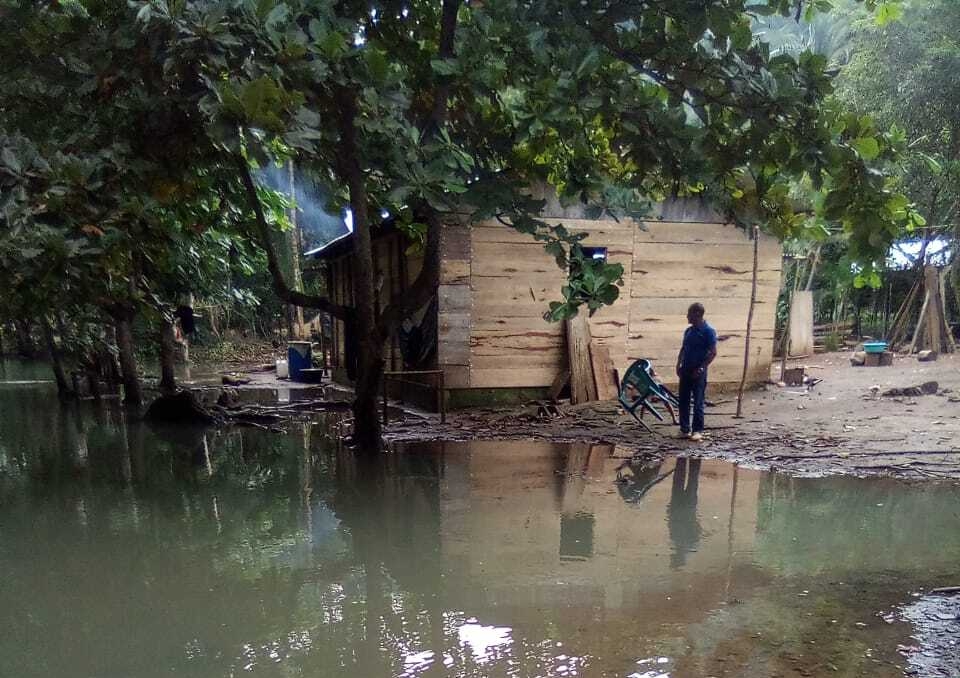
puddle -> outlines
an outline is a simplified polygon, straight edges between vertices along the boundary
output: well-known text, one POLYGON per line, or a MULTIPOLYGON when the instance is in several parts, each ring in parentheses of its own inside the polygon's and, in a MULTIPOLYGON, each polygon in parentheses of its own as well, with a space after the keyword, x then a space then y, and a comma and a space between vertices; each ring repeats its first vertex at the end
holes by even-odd
POLYGON ((325 433, 332 420, 294 425, 287 436, 248 430, 191 433, 155 431, 126 420, 118 408, 57 407, 42 387, 0 392, 0 674, 22 677, 285 676, 463 676, 673 678, 716 676, 901 676, 908 663, 897 646, 919 645, 910 626, 890 616, 922 589, 959 584, 955 574, 960 551, 960 498, 952 487, 845 478, 801 479, 742 469, 721 462, 685 460, 623 468, 610 447, 519 442, 447 443, 402 446, 376 462, 360 463, 325 433))

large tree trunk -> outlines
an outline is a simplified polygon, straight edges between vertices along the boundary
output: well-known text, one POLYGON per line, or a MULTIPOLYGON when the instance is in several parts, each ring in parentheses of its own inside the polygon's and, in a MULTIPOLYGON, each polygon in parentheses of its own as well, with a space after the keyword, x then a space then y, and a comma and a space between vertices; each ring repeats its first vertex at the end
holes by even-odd
POLYGON ((124 314, 115 319, 116 336, 121 370, 121 374, 124 390, 124 403, 137 406, 141 405, 143 400, 135 353, 134 342, 132 330, 132 314, 124 314))
POLYGON ((50 358, 51 364, 58 390, 58 395, 62 398, 68 398, 73 396, 74 392, 70 381, 67 377, 62 358, 62 352, 55 339, 52 328, 48 320, 44 319, 41 322, 46 345, 50 358))
MULTIPOLYGON (((376 275, 373 255, 368 202, 361 159, 362 149, 357 142, 355 124, 357 113, 356 91, 344 86, 338 94, 340 105, 338 124, 340 135, 339 172, 348 185, 355 234, 353 247, 356 276, 354 283, 354 309, 343 307, 324 297, 306 294, 287 283, 270 236, 270 231, 246 158, 237 158, 243 182, 256 217, 259 240, 266 253, 268 266, 278 296, 286 302, 327 312, 336 317, 354 322, 357 331, 358 371, 353 409, 355 419, 353 440, 366 451, 382 450, 381 425, 378 414, 377 402, 384 371, 383 346, 399 322, 425 303, 435 294, 439 277, 439 262, 441 219, 434 206, 424 204, 428 228, 423 269, 417 279, 399 298, 391 299, 381 314, 377 308, 378 296, 374 280, 376 275)), ((444 59, 454 55, 454 41, 460 4, 458 0, 442 0, 438 57, 444 59)), ((424 133, 438 134, 446 121, 451 78, 441 76, 437 80, 433 94, 434 105, 423 124, 424 133)))
POLYGON ((167 393, 176 391, 175 367, 175 335, 173 322, 165 316, 161 318, 159 344, 159 352, 161 376, 159 386, 161 391, 167 393))
POLYGON ((363 451, 377 452, 382 449, 381 426, 377 404, 384 369, 383 360, 383 345, 377 323, 375 277, 369 214, 365 181, 359 159, 360 150, 356 139, 355 120, 357 115, 355 92, 344 90, 339 122, 342 153, 341 164, 349 189, 354 228, 353 250, 355 265, 354 292, 356 325, 358 340, 358 377, 355 387, 355 399, 352 405, 354 417, 354 441, 363 451))

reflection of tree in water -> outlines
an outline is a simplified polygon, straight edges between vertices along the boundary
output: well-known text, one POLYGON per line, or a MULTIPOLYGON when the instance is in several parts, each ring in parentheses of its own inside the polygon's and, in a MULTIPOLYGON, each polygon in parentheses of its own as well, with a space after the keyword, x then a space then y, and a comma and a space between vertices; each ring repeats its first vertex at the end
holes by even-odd
MULTIPOLYGON (((163 440, 138 423, 55 406, 44 409, 46 436, 36 435, 23 460, 24 472, 0 484, 4 541, 0 563, 5 575, 0 591, 0 610, 14 619, 31 620, 0 636, 0 653, 13 675, 152 675, 156 667, 178 665, 185 675, 223 675, 248 642, 271 637, 277 625, 298 628, 293 618, 306 599, 327 600, 332 581, 339 581, 342 592, 351 590, 349 567, 337 559, 343 548, 332 534, 330 546, 312 543, 302 499, 304 456, 314 454, 297 437, 252 432, 207 432, 211 459, 197 463, 194 454, 197 439, 163 440), (310 564, 323 558, 322 575, 310 564)), ((330 610, 332 606, 317 605, 314 610, 330 610)))
POLYGON ((282 436, 251 430, 160 432, 105 409, 98 415, 87 409, 44 410, 37 401, 32 436, 22 436, 27 448, 9 456, 10 472, 0 476, 0 524, 5 538, 0 551, 0 609, 6 619, 24 620, 0 636, 0 653, 10 674, 26 678, 54 675, 156 675, 173 672, 192 678, 227 675, 412 676, 409 658, 422 658, 418 676, 546 675, 557 662, 548 619, 521 632, 497 626, 494 613, 464 611, 464 585, 441 551, 441 494, 445 481, 445 453, 387 455, 366 461, 334 447, 316 426, 282 436))
POLYGON ((697 507, 699 476, 701 459, 677 458, 674 470, 670 501, 667 507, 667 519, 672 548, 670 562, 672 568, 679 569, 685 565, 689 553, 696 551, 703 533, 697 517, 697 507))
POLYGON ((788 574, 827 570, 842 573, 846 581, 855 575, 875 581, 880 577, 901 581, 904 574, 922 573, 926 581, 933 583, 935 575, 949 575, 944 584, 954 584, 955 563, 960 556, 960 496, 953 485, 929 484, 914 486, 892 479, 864 480, 850 477, 794 478, 777 474, 767 474, 761 479, 758 497, 756 559, 763 565, 788 574))

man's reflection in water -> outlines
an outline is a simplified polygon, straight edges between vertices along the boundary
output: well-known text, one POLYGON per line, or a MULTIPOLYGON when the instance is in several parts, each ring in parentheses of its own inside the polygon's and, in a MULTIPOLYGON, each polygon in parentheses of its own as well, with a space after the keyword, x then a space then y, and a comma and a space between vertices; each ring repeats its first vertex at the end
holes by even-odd
POLYGON ((697 518, 697 496, 701 459, 677 458, 672 481, 672 488, 670 501, 667 507, 667 519, 672 548, 670 563, 672 569, 679 569, 685 565, 689 553, 696 551, 703 532, 697 518))

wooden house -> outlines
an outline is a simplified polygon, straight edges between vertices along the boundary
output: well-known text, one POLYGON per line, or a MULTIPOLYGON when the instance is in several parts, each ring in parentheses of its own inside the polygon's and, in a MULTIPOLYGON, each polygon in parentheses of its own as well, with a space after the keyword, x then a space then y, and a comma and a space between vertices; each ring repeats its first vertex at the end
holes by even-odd
MULTIPOLYGON (((435 302, 410 323, 420 341, 432 342, 431 350, 419 350, 420 360, 410 360, 409 337, 394 336, 387 352, 387 370, 442 369, 450 405, 497 402, 543 396, 568 361, 564 325, 543 320, 549 301, 558 299, 566 275, 538 242, 495 221, 445 227, 442 244, 441 282, 435 302)), ((685 326, 687 306, 697 300, 706 306, 706 317, 719 334, 718 356, 709 374, 713 389, 729 388, 740 382, 751 287, 753 244, 747 233, 696 202, 674 202, 662 206, 646 221, 585 218, 576 211, 549 204, 543 219, 589 235, 582 244, 625 268, 624 283, 618 302, 597 312, 589 321, 593 341, 607 345, 616 367, 624 369, 640 357, 651 359, 665 383, 675 382, 674 365, 685 326)), ((775 316, 781 273, 781 246, 775 238, 761 235, 757 294, 747 382, 766 381, 772 359, 775 316)), ((410 254, 404 236, 386 226, 375 236, 374 247, 382 302, 411 283, 421 268, 421 258, 410 254)), ((328 285, 336 302, 350 304, 352 297, 352 260, 349 235, 317 251, 314 256, 328 261, 328 285)), ((352 343, 343 322, 335 321, 332 356, 335 379, 347 379, 352 343)))

